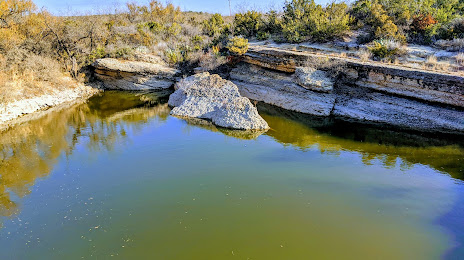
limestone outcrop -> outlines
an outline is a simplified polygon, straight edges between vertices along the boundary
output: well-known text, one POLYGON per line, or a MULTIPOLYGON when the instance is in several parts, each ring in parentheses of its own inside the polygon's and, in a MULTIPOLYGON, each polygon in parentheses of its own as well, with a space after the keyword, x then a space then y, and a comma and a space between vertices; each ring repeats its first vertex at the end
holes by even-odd
POLYGON ((138 61, 122 61, 111 58, 97 59, 93 65, 96 77, 103 82, 104 88, 108 89, 131 90, 157 90, 169 88, 174 84, 178 70, 168 67, 161 63, 154 63, 138 61))
POLYGON ((331 92, 333 89, 334 83, 333 79, 328 76, 325 71, 317 70, 313 68, 309 67, 297 67, 294 75, 296 83, 301 86, 307 89, 320 92, 331 92))
MULTIPOLYGON (((319 116, 332 116, 348 120, 360 122, 386 124, 399 127, 423 131, 440 132, 464 133, 464 109, 446 104, 435 104, 412 98, 406 95, 395 95, 387 91, 381 91, 377 88, 370 88, 360 85, 338 82, 334 85, 333 92, 325 93, 311 90, 294 83, 295 75, 244 63, 233 69, 230 75, 231 79, 238 87, 240 92, 243 96, 277 106, 286 109, 307 114, 319 116)), ((449 86, 452 88, 457 86, 449 86)))
POLYGON ((358 60, 305 52, 288 50, 264 46, 252 46, 244 56, 244 62, 272 70, 287 73, 298 73, 296 68, 310 64, 313 69, 326 71, 334 75, 340 73, 345 76, 345 80, 351 84, 353 84, 378 91, 425 101, 455 106, 464 108, 464 76, 451 73, 441 73, 380 63, 365 63, 358 60))
POLYGON ((324 93, 312 91, 302 87, 294 82, 292 76, 282 72, 266 70, 253 65, 241 64, 231 72, 230 76, 232 81, 238 86, 240 93, 244 96, 254 100, 260 101, 286 109, 298 112, 319 116, 329 116, 333 108, 335 101, 335 95, 332 93, 324 93))
POLYGON ((207 72, 188 77, 178 82, 175 86, 176 91, 170 96, 168 104, 173 107, 171 114, 176 116, 211 120, 213 124, 225 128, 245 130, 261 130, 269 128, 268 124, 258 113, 256 107, 252 104, 248 98, 241 96, 236 85, 229 81, 223 79, 217 75, 211 75, 207 72))

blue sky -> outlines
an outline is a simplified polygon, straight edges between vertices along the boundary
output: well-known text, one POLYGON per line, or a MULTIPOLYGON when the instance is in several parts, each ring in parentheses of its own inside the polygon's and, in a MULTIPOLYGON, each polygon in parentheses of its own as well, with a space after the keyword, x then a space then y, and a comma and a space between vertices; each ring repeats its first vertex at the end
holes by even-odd
MULTIPOLYGON (((132 2, 133 0, 33 0, 39 8, 43 7, 54 14, 60 15, 69 14, 75 12, 87 12, 98 13, 107 11, 109 9, 114 9, 114 6, 124 7, 124 4, 129 1, 132 2)), ((182 10, 200 11, 204 11, 213 13, 218 12, 224 14, 229 14, 228 0, 171 0, 172 3, 182 8, 182 10)), ((273 6, 280 9, 285 1, 286 0, 231 0, 232 11, 238 11, 243 8, 248 8, 252 7, 267 10, 273 6)), ((138 3, 148 3, 150 0, 134 0, 138 3)), ((329 0, 315 0, 319 3, 325 3, 329 0)), ((164 4, 165 0, 161 0, 164 4)))

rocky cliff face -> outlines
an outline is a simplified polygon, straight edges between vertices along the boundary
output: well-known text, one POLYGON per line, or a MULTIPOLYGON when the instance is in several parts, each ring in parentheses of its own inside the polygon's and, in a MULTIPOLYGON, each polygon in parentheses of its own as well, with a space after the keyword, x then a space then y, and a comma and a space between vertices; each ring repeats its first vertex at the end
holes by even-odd
MULTIPOLYGON (((290 110, 318 116, 334 116, 346 119, 371 123, 387 124, 422 131, 459 132, 464 133, 464 110, 461 103, 457 102, 460 106, 456 106, 435 102, 428 102, 411 97, 413 93, 419 96, 421 92, 415 90, 411 87, 399 84, 405 90, 401 92, 384 91, 377 86, 389 87, 390 82, 395 85, 395 81, 381 79, 376 87, 363 85, 352 79, 353 84, 349 84, 345 81, 337 81, 331 92, 326 93, 305 88, 299 85, 293 74, 275 70, 271 70, 259 66, 243 63, 233 70, 230 75, 232 80, 239 88, 241 94, 251 99, 260 101, 290 110)), ((445 85, 440 90, 442 97, 451 96, 447 101, 458 100, 462 97, 451 92, 444 92, 445 85)), ((447 87, 460 91, 456 86, 452 85, 447 87)), ((437 92, 427 91, 430 97, 437 92)), ((356 70, 358 79, 360 75, 356 70)), ((346 78, 351 76, 345 74, 346 78)))
POLYGON ((176 79, 176 75, 180 72, 178 70, 171 68, 159 63, 155 63, 135 61, 121 61, 116 59, 107 58, 103 59, 98 59, 93 65, 95 69, 95 74, 98 79, 102 81, 105 88, 108 89, 131 90, 158 90, 172 87, 176 79))
POLYGON ((249 64, 257 65, 262 68, 266 68, 281 72, 294 73, 298 67, 309 65, 314 68, 329 72, 334 75, 340 73, 344 76, 344 80, 350 83, 377 91, 441 104, 445 104, 460 107, 464 107, 464 75, 445 74, 378 63, 365 63, 351 59, 334 57, 325 55, 286 50, 263 46, 253 46, 245 55, 244 61, 249 64))

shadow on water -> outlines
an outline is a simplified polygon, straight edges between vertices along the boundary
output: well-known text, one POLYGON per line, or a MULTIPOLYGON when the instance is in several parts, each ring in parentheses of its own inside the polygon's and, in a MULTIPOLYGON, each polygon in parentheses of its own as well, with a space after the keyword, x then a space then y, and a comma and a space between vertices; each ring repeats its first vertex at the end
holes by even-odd
POLYGON ((329 118, 314 117, 281 109, 261 103, 258 106, 260 113, 269 124, 271 128, 266 134, 283 144, 295 146, 303 150, 313 148, 319 149, 321 153, 337 154, 341 151, 352 151, 360 153, 364 164, 371 165, 373 160, 378 160, 387 168, 395 167, 399 161, 401 167, 406 169, 411 167, 415 164, 427 165, 439 171, 449 174, 454 178, 464 180, 464 136, 435 135, 430 133, 421 133, 402 131, 392 129, 362 125, 329 118))
MULTIPOLYGON (((168 118, 170 110, 167 104, 169 92, 151 93, 135 93, 109 91, 91 98, 88 102, 74 105, 58 111, 53 111, 38 119, 27 122, 0 133, 0 216, 12 216, 20 210, 16 200, 28 194, 38 178, 47 177, 62 155, 72 154, 78 142, 84 138, 90 150, 112 150, 116 144, 125 141, 129 129, 136 131, 142 129, 152 118, 164 121, 168 118)), ((291 112, 260 104, 258 109, 271 128, 266 134, 280 143, 293 146, 303 150, 317 148, 323 153, 337 154, 343 151, 352 151, 362 154, 364 164, 371 164, 371 160, 380 160, 385 167, 395 167, 399 160, 402 167, 410 167, 415 164, 423 164, 449 174, 456 179, 464 179, 464 142, 461 140, 389 130, 339 122, 326 118, 315 118, 305 115, 291 112)), ((259 136, 262 132, 246 133, 221 129, 203 121, 187 120, 187 124, 241 139, 253 139, 259 136)))

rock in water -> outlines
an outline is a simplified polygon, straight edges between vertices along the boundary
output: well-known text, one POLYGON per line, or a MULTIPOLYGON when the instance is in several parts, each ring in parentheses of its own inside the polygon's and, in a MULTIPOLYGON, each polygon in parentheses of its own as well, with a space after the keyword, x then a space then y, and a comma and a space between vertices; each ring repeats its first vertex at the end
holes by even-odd
POLYGON ((250 130, 261 130, 269 128, 268 123, 259 115, 255 106, 251 103, 249 99, 241 96, 236 85, 229 81, 223 79, 217 75, 211 75, 207 72, 203 72, 186 78, 177 83, 175 87, 176 91, 169 98, 169 105, 174 107, 170 114, 177 116, 198 118, 210 120, 217 126, 233 129, 250 130))
POLYGON ((294 74, 296 83, 301 86, 307 89, 315 91, 324 92, 332 92, 334 83, 332 79, 326 75, 326 72, 308 67, 297 67, 294 74))

